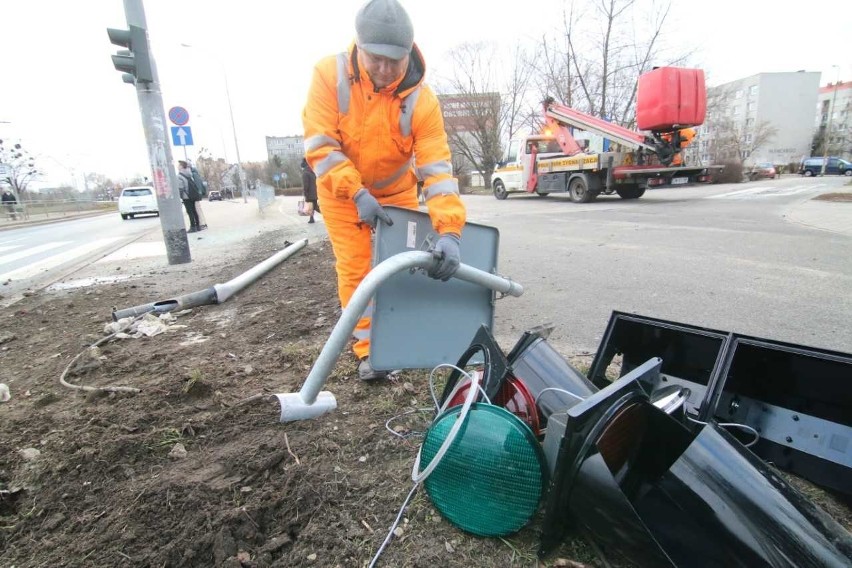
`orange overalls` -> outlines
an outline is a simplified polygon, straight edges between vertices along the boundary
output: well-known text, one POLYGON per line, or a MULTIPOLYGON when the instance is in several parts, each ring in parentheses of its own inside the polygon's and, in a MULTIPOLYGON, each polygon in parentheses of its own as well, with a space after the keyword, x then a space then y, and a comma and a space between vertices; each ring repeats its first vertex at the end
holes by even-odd
MULTIPOLYGON (((694 128, 687 128, 678 131, 680 142, 677 152, 674 156, 671 165, 674 166, 679 166, 683 164, 683 160, 682 151, 691 144, 697 132, 694 128)), ((674 133, 670 134, 665 134, 661 137, 670 143, 674 133)))
MULTIPOLYGON (((306 158, 317 176, 317 192, 325 223, 335 255, 339 298, 345 309, 356 288, 371 268, 371 229, 360 222, 352 196, 363 186, 383 205, 393 205, 414 209, 418 207, 417 185, 418 177, 423 181, 423 193, 433 226, 439 234, 450 233, 461 234, 466 218, 465 207, 460 199, 457 181, 453 176, 448 143, 437 98, 430 88, 422 83, 426 66, 416 45, 412 49, 408 71, 398 81, 377 92, 359 61, 354 43, 347 52, 323 59, 316 65, 303 116, 306 158)), ((355 353, 360 359, 369 355, 369 335, 372 303, 361 318, 355 330, 355 353)))

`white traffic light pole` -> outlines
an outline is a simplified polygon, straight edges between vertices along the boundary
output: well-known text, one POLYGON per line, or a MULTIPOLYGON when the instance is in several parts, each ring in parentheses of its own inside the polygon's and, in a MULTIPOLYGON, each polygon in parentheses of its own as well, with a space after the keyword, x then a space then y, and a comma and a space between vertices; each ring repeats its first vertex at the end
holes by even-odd
POLYGON ((178 189, 171 148, 166 135, 166 120, 156 67, 147 38, 147 26, 142 0, 123 0, 127 22, 132 32, 134 27, 144 30, 144 41, 136 40, 145 45, 131 45, 136 72, 147 76, 148 69, 140 69, 139 65, 150 64, 150 76, 142 80, 135 80, 138 100, 152 173, 152 178, 159 208, 161 225, 169 264, 178 264, 191 262, 191 258, 183 215, 182 204, 178 189))

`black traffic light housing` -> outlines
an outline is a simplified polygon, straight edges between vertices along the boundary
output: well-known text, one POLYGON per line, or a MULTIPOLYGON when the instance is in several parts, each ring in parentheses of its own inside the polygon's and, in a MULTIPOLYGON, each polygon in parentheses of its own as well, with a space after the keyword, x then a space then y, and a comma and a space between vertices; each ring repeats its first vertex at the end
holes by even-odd
POLYGON ((120 29, 106 28, 111 43, 128 48, 124 50, 120 50, 111 57, 116 70, 124 72, 122 78, 124 82, 132 84, 137 83, 153 83, 153 74, 146 30, 138 26, 130 25, 128 29, 120 29))

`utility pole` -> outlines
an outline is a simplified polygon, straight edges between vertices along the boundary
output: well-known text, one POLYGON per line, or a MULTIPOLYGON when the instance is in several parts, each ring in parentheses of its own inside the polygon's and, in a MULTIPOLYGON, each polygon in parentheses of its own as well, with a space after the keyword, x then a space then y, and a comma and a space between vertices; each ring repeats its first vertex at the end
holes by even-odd
POLYGON ((820 176, 825 176, 826 167, 828 161, 829 141, 830 143, 832 117, 836 100, 837 91, 839 79, 839 65, 834 65, 831 67, 837 67, 838 69, 837 76, 834 85, 834 89, 831 103, 829 109, 825 133, 823 138, 824 148, 824 153, 820 176))
POLYGON ((191 258, 173 162, 171 147, 166 137, 166 119, 155 62, 150 52, 144 8, 141 0, 123 0, 129 30, 107 29, 110 40, 113 44, 129 48, 111 56, 116 69, 123 72, 122 81, 135 85, 152 173, 152 177, 160 214, 160 220, 169 264, 179 264, 191 262, 191 258))

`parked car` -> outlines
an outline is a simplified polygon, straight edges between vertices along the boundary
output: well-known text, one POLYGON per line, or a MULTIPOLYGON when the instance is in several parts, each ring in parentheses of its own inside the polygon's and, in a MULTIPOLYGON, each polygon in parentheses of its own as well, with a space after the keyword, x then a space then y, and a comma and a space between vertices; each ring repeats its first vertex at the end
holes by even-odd
MULTIPOLYGON (((825 175, 839 175, 852 176, 852 162, 836 157, 829 157, 825 169, 825 175)), ((820 157, 815 158, 809 158, 803 161, 800 167, 799 174, 809 177, 821 174, 823 165, 825 159, 820 157)))
POLYGON ((215 190, 211 190, 208 194, 208 200, 210 201, 223 200, 223 197, 220 191, 215 190))
POLYGON ((774 179, 778 176, 778 172, 772 163, 761 163, 756 165, 748 172, 748 176, 751 181, 762 179, 774 179))
POLYGON ((157 200, 152 187, 137 186, 124 188, 121 193, 118 200, 118 210, 123 220, 142 214, 153 214, 159 216, 159 212, 157 200))

